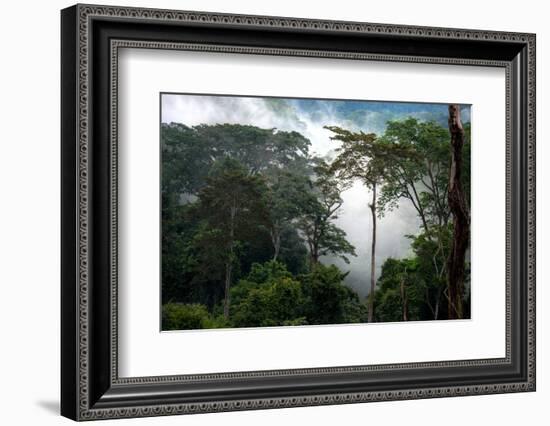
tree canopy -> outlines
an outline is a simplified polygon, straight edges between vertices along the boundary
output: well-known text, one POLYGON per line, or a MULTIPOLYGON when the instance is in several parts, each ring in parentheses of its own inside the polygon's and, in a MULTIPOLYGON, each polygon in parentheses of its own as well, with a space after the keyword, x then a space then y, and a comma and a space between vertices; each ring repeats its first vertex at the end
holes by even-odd
MULTIPOLYGON (((310 153, 311 142, 299 132, 237 124, 224 124, 188 126, 178 123, 161 123, 162 176, 161 183, 162 209, 162 326, 164 330, 233 327, 279 326, 442 319, 449 317, 449 259, 455 239, 454 217, 449 204, 449 179, 451 158, 449 130, 437 123, 410 118, 388 121, 383 134, 352 131, 338 126, 326 126, 334 145, 335 157, 321 158, 310 153), (370 275, 363 284, 369 297, 362 297, 345 282, 349 272, 330 263, 338 259, 345 265, 360 252, 338 222, 344 209, 344 193, 358 182, 364 187, 364 201, 370 211, 370 232, 363 237, 365 247, 370 246, 370 275), (408 236, 410 249, 406 257, 382 259, 380 276, 376 277, 376 240, 385 236, 378 234, 377 221, 403 203, 411 203, 421 225, 417 232, 408 236)), ((470 153, 470 125, 464 123, 461 153, 461 179, 465 201, 469 203, 470 153)), ((469 316, 469 259, 466 255, 461 300, 462 315, 469 316)))
MULTIPOLYGON (((328 255, 342 256, 355 255, 354 248, 347 240, 345 232, 333 223, 342 204, 341 195, 346 185, 336 179, 325 161, 309 154, 310 141, 297 132, 287 132, 241 125, 202 125, 191 127, 176 123, 161 125, 163 166, 162 171, 162 260, 163 304, 168 307, 163 320, 166 327, 175 327, 179 324, 193 324, 199 328, 227 324, 237 326, 299 324, 314 320, 303 305, 311 293, 305 292, 304 282, 322 257, 328 255), (277 265, 285 270, 284 276, 257 278, 259 269, 277 265)), ((342 284, 341 276, 333 275, 333 284, 342 287, 346 298, 353 292, 342 284)))

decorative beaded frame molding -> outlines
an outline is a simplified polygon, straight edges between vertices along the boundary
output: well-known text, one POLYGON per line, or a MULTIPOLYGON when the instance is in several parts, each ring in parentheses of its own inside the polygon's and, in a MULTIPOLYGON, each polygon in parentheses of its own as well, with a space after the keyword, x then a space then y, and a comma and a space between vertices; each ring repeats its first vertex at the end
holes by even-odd
MULTIPOLYGON (((75 140, 63 142, 76 144, 75 184, 76 246, 71 258, 63 261, 75 261, 77 276, 63 282, 63 291, 74 290, 75 310, 63 316, 63 321, 73 321, 77 335, 64 338, 69 342, 63 352, 67 358, 72 357, 72 371, 64 362, 65 381, 62 376, 62 414, 77 420, 150 416, 315 405, 528 391, 535 391, 535 36, 531 34, 346 22, 131 8, 78 5, 72 9, 77 26, 75 85, 77 91, 75 140), (231 399, 205 402, 170 402, 139 405, 130 404, 117 406, 98 404, 90 387, 91 375, 95 373, 90 364, 91 341, 90 292, 90 217, 91 213, 90 138, 91 85, 90 80, 91 20, 97 18, 117 18, 148 22, 199 23, 243 27, 310 30, 328 32, 391 35, 399 34, 430 39, 500 41, 525 44, 527 52, 526 98, 527 154, 526 162, 527 176, 525 199, 527 204, 526 286, 527 338, 524 380, 491 384, 418 388, 414 386, 391 390, 331 393, 299 396, 280 396, 268 398, 231 399), (66 396, 74 391, 74 399, 66 396)), ((189 382, 214 382, 220 380, 271 377, 300 377, 311 374, 323 375, 405 369, 510 365, 512 353, 512 271, 511 267, 512 207, 512 132, 511 126, 512 66, 510 61, 434 57, 297 49, 290 49, 119 39, 111 39, 110 44, 110 204, 110 351, 109 381, 112 388, 128 385, 147 385, 189 382), (118 52, 119 48, 137 48, 218 52, 249 54, 300 56, 363 60, 503 67, 506 72, 506 314, 506 358, 456 361, 358 366, 173 376, 118 378, 117 275, 117 204, 118 200, 117 173, 118 52)))

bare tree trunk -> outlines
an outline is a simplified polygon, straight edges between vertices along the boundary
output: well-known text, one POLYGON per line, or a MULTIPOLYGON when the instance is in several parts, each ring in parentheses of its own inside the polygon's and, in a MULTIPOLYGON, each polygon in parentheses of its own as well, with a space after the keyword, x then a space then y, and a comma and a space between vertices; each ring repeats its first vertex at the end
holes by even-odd
POLYGON ((317 245, 315 243, 310 254, 310 270, 314 270, 313 269, 319 262, 319 249, 317 245))
POLYGON ((408 301, 405 289, 405 277, 404 275, 401 279, 400 284, 400 291, 402 303, 402 317, 403 321, 408 321, 408 301))
POLYGON ((413 190, 413 194, 412 194, 416 200, 416 203, 414 200, 411 195, 411 197, 410 198, 420 217, 424 228, 426 232, 429 232, 429 228, 427 222, 424 209, 423 209, 420 198, 416 189, 414 182, 410 182, 409 184, 413 190))
POLYGON ((273 261, 276 261, 280 252, 281 238, 281 233, 280 229, 276 226, 272 228, 271 232, 271 236, 272 242, 274 249, 273 261))
POLYGON ((440 302, 441 296, 441 289, 439 289, 437 293, 437 297, 435 306, 434 319, 435 320, 437 320, 439 315, 440 302))
POLYGON ((372 186, 372 202, 369 206, 371 210, 373 224, 372 233, 371 258, 371 281, 369 297, 368 310, 368 322, 373 322, 374 318, 374 303, 375 281, 375 261, 376 239, 376 182, 372 186))
POLYGON ((232 272, 234 249, 234 224, 236 213, 236 202, 234 199, 233 205, 230 209, 230 229, 229 248, 228 246, 229 255, 225 267, 225 274, 224 297, 224 318, 229 319, 230 296, 230 288, 232 276, 232 272))
POLYGON ((448 202, 453 218, 453 240, 447 264, 448 278, 448 301, 449 319, 463 318, 463 303, 465 272, 465 263, 466 251, 469 243, 470 223, 469 211, 461 180, 462 162, 462 151, 464 143, 464 131, 461 120, 459 106, 452 103, 449 107, 449 117, 448 121, 451 138, 451 162, 448 197, 448 202))
POLYGON ((225 287, 224 310, 224 318, 227 319, 229 318, 229 314, 230 294, 230 289, 232 270, 232 264, 231 260, 230 260, 226 262, 225 283, 225 287))

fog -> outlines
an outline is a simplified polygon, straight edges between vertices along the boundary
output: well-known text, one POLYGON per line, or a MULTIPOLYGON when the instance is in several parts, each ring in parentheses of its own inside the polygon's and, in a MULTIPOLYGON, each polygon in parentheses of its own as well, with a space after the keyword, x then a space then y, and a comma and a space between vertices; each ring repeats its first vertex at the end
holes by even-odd
MULTIPOLYGON (((164 123, 177 122, 190 126, 222 123, 254 125, 263 128, 274 128, 286 131, 298 131, 311 141, 310 154, 330 158, 334 157, 338 142, 330 140, 331 132, 322 127, 326 125, 336 125, 352 130, 361 130, 366 133, 383 133, 387 121, 411 116, 424 120, 432 119, 442 123, 446 121, 447 106, 436 104, 332 101, 216 96, 163 94, 161 116, 164 123)), ((343 206, 335 223, 345 231, 349 242, 355 246, 357 257, 350 257, 350 264, 335 258, 324 258, 322 263, 333 263, 345 271, 350 271, 345 281, 362 296, 366 295, 370 286, 370 253, 372 229, 372 221, 368 203, 371 197, 368 190, 357 181, 352 187, 343 193, 343 206)), ((395 210, 387 212, 377 223, 376 276, 379 276, 382 263, 389 257, 400 258, 410 255, 410 241, 405 235, 418 233, 420 224, 413 206, 403 199, 395 210)), ((469 108, 463 111, 464 121, 469 121, 469 108)))

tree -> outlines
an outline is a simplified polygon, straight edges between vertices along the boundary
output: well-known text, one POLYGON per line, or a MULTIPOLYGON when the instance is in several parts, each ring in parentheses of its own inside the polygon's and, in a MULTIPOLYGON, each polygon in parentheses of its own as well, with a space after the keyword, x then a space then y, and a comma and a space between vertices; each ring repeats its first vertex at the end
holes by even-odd
POLYGON ((309 274, 292 275, 281 262, 269 261, 262 264, 254 264, 249 274, 231 288, 232 310, 230 321, 234 326, 241 327, 288 325, 323 324, 354 323, 363 322, 366 316, 365 306, 361 303, 357 294, 343 283, 346 274, 333 265, 327 267, 319 263, 309 274))
POLYGON ((236 249, 239 238, 238 232, 244 223, 249 227, 255 222, 265 220, 265 207, 262 196, 265 186, 263 179, 257 176, 250 176, 239 162, 233 159, 226 158, 215 165, 205 187, 198 194, 202 214, 209 228, 210 233, 214 232, 217 234, 213 242, 218 244, 213 248, 224 250, 220 255, 225 264, 224 281, 224 317, 229 318, 230 296, 230 289, 234 264, 237 259, 236 249))
POLYGON ((230 323, 221 316, 210 313, 205 305, 194 303, 190 304, 176 303, 167 303, 162 306, 162 330, 184 330, 199 329, 222 328, 231 327, 230 323))
MULTIPOLYGON (((212 227, 212 221, 202 220, 195 230, 190 241, 179 254, 185 260, 185 273, 181 275, 180 280, 188 280, 188 288, 190 292, 191 300, 182 297, 175 299, 175 301, 203 303, 211 309, 225 297, 224 288, 220 283, 224 283, 226 265, 229 260, 227 249, 227 236, 225 231, 219 227, 212 227)), ((236 242, 234 260, 236 261, 240 250, 240 245, 236 242)), ((198 211, 203 206, 196 206, 198 211)))
POLYGON ((422 259, 416 256, 403 259, 387 258, 382 267, 382 272, 378 280, 378 287, 374 295, 376 307, 375 317, 377 321, 387 322, 396 321, 409 321, 430 320, 434 319, 433 308, 431 304, 429 290, 433 283, 423 274, 427 271, 421 269, 422 259))
POLYGON ((168 202, 178 203, 182 194, 196 194, 204 184, 215 158, 215 148, 202 140, 196 129, 179 123, 162 123, 160 137, 161 144, 162 166, 161 184, 164 208, 168 202))
POLYGON ((325 324, 354 323, 363 322, 366 316, 365 307, 360 301, 357 294, 343 283, 347 273, 344 273, 334 265, 327 266, 319 264, 309 273, 298 276, 298 280, 302 283, 303 289, 303 293, 306 299, 305 313, 308 323, 313 324, 325 324))
MULTIPOLYGON (((450 130, 433 121, 423 122, 413 118, 404 120, 387 122, 387 127, 382 139, 390 143, 410 148, 411 154, 392 164, 383 190, 382 197, 388 205, 395 205, 399 198, 408 199, 416 210, 425 230, 419 237, 424 246, 431 246, 426 252, 431 261, 433 285, 430 286, 428 301, 432 303, 430 307, 436 319, 441 315, 440 296, 444 294, 450 302, 450 289, 443 293, 441 283, 448 280, 448 269, 451 246, 449 242, 449 224, 452 216, 449 201, 451 155, 449 149, 450 130)), ((469 183, 470 175, 470 124, 466 123, 463 127, 462 161, 460 166, 463 195, 466 205, 469 205, 470 189, 469 183)))
POLYGON ((451 161, 449 182, 448 201, 453 218, 453 238, 447 266, 448 274, 448 306, 450 319, 463 318, 463 308, 466 252, 469 244, 470 218, 466 195, 463 189, 462 178, 463 149, 465 138, 465 132, 461 120, 460 109, 459 105, 451 104, 449 108, 449 130, 451 134, 451 161))
POLYGON ((341 196, 342 192, 348 187, 347 182, 335 178, 335 174, 325 161, 317 159, 313 168, 314 176, 310 193, 302 198, 301 216, 296 222, 305 239, 309 250, 310 260, 310 268, 313 269, 321 256, 330 255, 338 256, 348 263, 347 255, 355 256, 355 248, 347 241, 345 232, 331 222, 338 218, 337 214, 343 203, 341 196))
MULTIPOLYGON (((423 230, 420 234, 415 236, 409 235, 413 255, 407 258, 401 259, 388 258, 382 265, 382 269, 374 296, 376 309, 375 314, 375 320, 384 322, 393 321, 435 320, 449 317, 447 303, 444 303, 447 286, 447 278, 446 269, 440 269, 447 259, 444 253, 448 253, 453 237, 452 226, 450 223, 445 229, 436 230, 432 227, 431 232, 437 232, 438 236, 442 236, 441 243, 444 247, 444 252, 438 250, 439 241, 431 234, 423 230)), ((469 317, 468 292, 463 297, 464 317, 469 317)), ((467 262, 465 282, 469 284, 469 270, 467 262)), ((467 285, 465 290, 470 290, 467 285)))
POLYGON ((263 264, 253 263, 250 273, 244 278, 240 280, 231 290, 231 295, 234 305, 231 317, 232 324, 237 327, 275 326, 280 325, 296 325, 305 324, 304 309, 304 301, 301 284, 292 275, 282 263, 272 260, 263 264))
MULTIPOLYGON (((408 152, 406 148, 383 141, 378 141, 375 134, 371 133, 367 134, 363 132, 354 132, 334 126, 324 126, 335 134, 330 138, 342 143, 337 149, 338 155, 332 164, 331 170, 336 173, 338 178, 346 183, 355 180, 361 181, 365 187, 371 191, 371 201, 368 205, 371 211, 372 221, 371 252, 371 265, 370 294, 374 295, 376 282, 375 277, 376 235, 377 215, 383 215, 384 205, 379 202, 377 191, 385 182, 390 164, 408 152)), ((374 320, 374 297, 369 297, 369 323, 374 320)))
POLYGON ((417 264, 416 272, 419 278, 424 284, 424 300, 426 307, 423 317, 436 320, 447 317, 447 305, 441 303, 444 298, 447 285, 446 264, 452 235, 450 224, 437 230, 435 226, 431 227, 429 232, 425 231, 416 236, 410 236, 412 240, 411 246, 416 257, 415 259, 417 264))
POLYGON ((381 270, 381 274, 378 280, 378 286, 374 293, 369 294, 369 298, 373 298, 376 306, 375 317, 375 321, 386 322, 392 322, 403 321, 403 316, 404 307, 403 298, 404 294, 401 288, 403 286, 404 272, 406 269, 406 264, 401 260, 389 258, 382 265, 381 270))
POLYGON ((298 164, 306 165, 310 141, 298 132, 279 131, 275 129, 264 129, 249 125, 231 124, 199 125, 191 127, 178 123, 161 123, 162 171, 162 183, 163 193, 179 198, 183 194, 196 194, 205 184, 210 170, 214 163, 224 158, 229 157, 241 163, 250 175, 262 173, 269 169, 286 168, 298 164))
POLYGON ((306 323, 303 313, 304 301, 301 286, 299 282, 289 277, 280 277, 269 282, 257 287, 251 288, 235 307, 235 311, 232 315, 232 322, 237 327, 277 326, 288 325, 300 325, 306 323))
POLYGON ((292 222, 298 218, 302 213, 306 205, 310 203, 312 196, 310 189, 308 176, 304 173, 300 173, 294 170, 284 169, 273 169, 267 177, 268 183, 267 182, 268 189, 266 193, 266 201, 269 219, 269 231, 273 248, 273 260, 277 260, 279 256, 284 232, 288 229, 292 222))
MULTIPOLYGON (((409 200, 415 209, 421 221, 425 236, 433 239, 436 243, 433 253, 433 266, 436 270, 436 277, 445 276, 446 272, 446 261, 448 245, 444 245, 445 233, 450 216, 450 212, 447 200, 449 168, 449 154, 448 147, 449 131, 434 121, 423 122, 413 118, 408 118, 404 120, 388 121, 385 133, 381 138, 384 142, 406 149, 408 155, 402 155, 389 165, 387 177, 381 196, 384 202, 391 208, 397 205, 398 200, 402 198, 409 200)), ((439 307, 439 298, 435 304, 439 307)))
MULTIPOLYGON (((263 177, 267 188, 273 184, 272 178, 281 172, 306 177, 311 173, 308 163, 309 140, 297 132, 288 132, 236 124, 199 125, 191 127, 178 123, 161 123, 162 176, 161 182, 162 204, 162 264, 163 302, 175 301, 182 302, 199 301, 211 308, 220 297, 218 286, 222 272, 217 267, 220 260, 224 260, 225 253, 219 253, 226 248, 219 240, 224 234, 216 234, 216 229, 205 225, 201 213, 196 209, 198 193, 207 185, 214 168, 227 158, 238 161, 247 175, 263 177)), ((245 273, 253 262, 263 262, 271 256, 278 258, 282 256, 292 264, 295 271, 301 271, 305 262, 305 249, 290 218, 286 220, 284 208, 281 215, 273 214, 271 225, 265 220, 262 227, 252 226, 240 229, 238 241, 235 246, 240 255, 240 262, 235 261, 232 276, 240 266, 245 273), (271 254, 269 245, 273 247, 271 254)), ((281 187, 278 196, 278 200, 283 200, 285 190, 281 187)), ((269 202, 268 191, 262 190, 262 196, 269 202)))
POLYGON ((450 213, 447 202, 449 159, 448 145, 449 131, 433 121, 422 122, 414 118, 409 119, 388 122, 386 130, 380 140, 401 150, 402 154, 388 165, 386 180, 381 196, 387 206, 394 207, 399 198, 404 198, 410 201, 416 210, 425 230, 429 231, 431 225, 443 226, 448 223, 450 213))
POLYGON ((226 124, 207 125, 203 124, 193 127, 203 143, 213 148, 215 158, 228 156, 240 162, 247 170, 251 174, 261 173, 270 168, 285 168, 296 162, 306 162, 310 141, 299 133, 294 131, 288 132, 275 129, 263 129, 252 125, 226 124))
POLYGON ((284 227, 281 236, 281 244, 280 253, 278 257, 279 261, 285 264, 288 270, 295 275, 306 272, 309 266, 308 259, 308 250, 303 239, 302 238, 295 222, 284 227))
POLYGON ((185 302, 189 302, 193 301, 196 295, 191 282, 193 278, 190 272, 189 264, 190 256, 189 247, 196 228, 197 224, 189 213, 188 206, 180 206, 175 204, 162 209, 161 257, 162 265, 162 300, 164 304, 171 301, 185 302))

